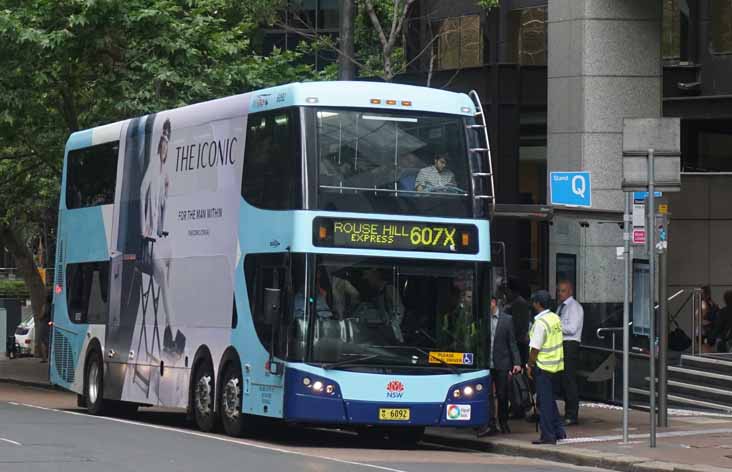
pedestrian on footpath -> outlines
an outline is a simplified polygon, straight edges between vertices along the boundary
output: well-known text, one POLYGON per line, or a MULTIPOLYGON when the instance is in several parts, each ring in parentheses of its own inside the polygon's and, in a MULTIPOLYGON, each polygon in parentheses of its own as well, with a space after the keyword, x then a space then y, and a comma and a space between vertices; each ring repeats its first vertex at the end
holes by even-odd
MULTIPOLYGON (((492 382, 495 389, 495 397, 497 401, 497 408, 498 422, 501 433, 510 433, 510 429, 508 424, 509 372, 515 375, 521 372, 520 358, 515 338, 513 321, 511 316, 503 313, 497 297, 493 296, 490 303, 490 335, 489 365, 492 382)), ((500 431, 496 426, 495 410, 491 407, 491 416, 487 424, 478 431, 478 437, 496 434, 500 431)), ((494 394, 491 395, 490 405, 494 404, 494 394)))
POLYGON ((531 443, 536 444, 556 444, 557 440, 566 439, 566 434, 557 408, 553 386, 555 378, 564 370, 563 355, 564 357, 562 328, 560 318, 547 308, 550 301, 550 294, 544 290, 540 290, 532 294, 530 301, 533 309, 536 314, 530 333, 530 349, 527 373, 535 382, 539 415, 540 438, 531 443))
POLYGON ((561 388, 565 402, 565 415, 564 422, 566 426, 578 424, 579 402, 577 379, 578 366, 580 359, 580 347, 584 315, 583 307, 574 297, 574 287, 571 281, 561 280, 558 286, 558 299, 559 303, 557 313, 561 320, 563 339, 564 361, 564 370, 561 376, 561 388))

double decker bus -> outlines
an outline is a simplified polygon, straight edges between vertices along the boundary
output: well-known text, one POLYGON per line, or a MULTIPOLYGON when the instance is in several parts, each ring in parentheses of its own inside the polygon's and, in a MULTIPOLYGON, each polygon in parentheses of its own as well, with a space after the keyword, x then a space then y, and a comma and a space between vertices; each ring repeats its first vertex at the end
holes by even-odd
POLYGON ((220 423, 229 435, 242 435, 264 417, 293 423, 329 425, 402 441, 419 439, 426 426, 473 427, 484 423, 489 412, 489 385, 483 316, 488 313, 491 293, 489 221, 493 183, 486 135, 478 97, 413 86, 354 82, 293 83, 170 110, 73 133, 67 141, 61 189, 54 294, 54 322, 51 358, 51 383, 77 393, 80 405, 97 414, 155 406, 184 408, 202 431, 211 431, 220 423))

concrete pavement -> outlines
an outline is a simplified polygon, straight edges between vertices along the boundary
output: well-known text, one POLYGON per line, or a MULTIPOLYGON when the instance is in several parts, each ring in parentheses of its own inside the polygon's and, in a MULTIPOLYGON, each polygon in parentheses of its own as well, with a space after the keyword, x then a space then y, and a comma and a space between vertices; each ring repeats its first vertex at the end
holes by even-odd
MULTIPOLYGON (((569 439, 555 446, 535 446, 530 442, 537 437, 534 425, 522 420, 511 420, 512 434, 477 439, 472 431, 435 429, 429 429, 427 440, 460 448, 476 449, 503 454, 552 460, 564 463, 605 468, 624 472, 637 471, 669 471, 684 472, 688 471, 715 472, 732 470, 732 417, 672 410, 669 416, 670 428, 658 429, 657 449, 648 448, 648 412, 632 410, 630 416, 631 442, 623 445, 621 425, 622 410, 617 407, 601 404, 582 404, 580 425, 568 428, 569 439)), ((7 381, 40 387, 49 388, 48 375, 48 364, 42 364, 36 357, 0 361, 0 381, 7 381)))

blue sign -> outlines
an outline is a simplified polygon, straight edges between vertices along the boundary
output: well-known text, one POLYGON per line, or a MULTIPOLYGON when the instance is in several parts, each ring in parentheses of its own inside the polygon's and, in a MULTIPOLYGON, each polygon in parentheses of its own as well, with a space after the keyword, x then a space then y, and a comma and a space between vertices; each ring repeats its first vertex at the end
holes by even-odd
POLYGON ((558 205, 584 207, 591 207, 591 195, 590 172, 551 172, 550 179, 551 205, 558 205))
MULTIPOLYGON (((642 201, 647 199, 649 194, 650 193, 646 191, 642 191, 640 192, 633 192, 633 195, 634 201, 642 201)), ((654 192, 654 196, 657 197, 662 197, 662 192, 654 192)))

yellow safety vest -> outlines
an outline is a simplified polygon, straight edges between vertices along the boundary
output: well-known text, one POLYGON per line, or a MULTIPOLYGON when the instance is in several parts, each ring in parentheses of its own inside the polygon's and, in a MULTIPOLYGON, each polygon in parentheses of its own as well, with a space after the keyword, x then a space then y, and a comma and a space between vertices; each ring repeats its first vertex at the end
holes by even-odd
POLYGON ((541 323, 545 330, 546 336, 537 358, 537 365, 541 370, 551 373, 556 373, 564 370, 563 336, 560 317, 552 312, 550 312, 535 320, 532 326, 531 333, 531 337, 534 337, 533 330, 537 323, 541 323))

